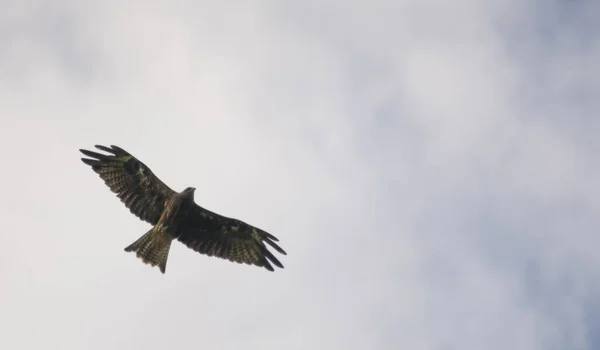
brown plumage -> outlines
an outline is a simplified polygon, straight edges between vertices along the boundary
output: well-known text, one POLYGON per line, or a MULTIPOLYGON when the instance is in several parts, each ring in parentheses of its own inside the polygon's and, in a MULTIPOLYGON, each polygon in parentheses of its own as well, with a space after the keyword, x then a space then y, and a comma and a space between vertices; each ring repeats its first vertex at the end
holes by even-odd
POLYGON ((165 273, 171 242, 176 239, 195 251, 208 256, 214 256, 234 262, 259 266, 274 272, 273 265, 283 268, 282 264, 267 248, 265 243, 284 255, 288 254, 274 242, 279 240, 272 235, 242 221, 217 214, 198 206, 194 201, 195 188, 189 187, 179 193, 174 191, 159 179, 145 164, 123 149, 113 145, 109 147, 96 145, 96 148, 109 154, 103 154, 83 149, 79 150, 90 158, 82 158, 83 162, 91 167, 135 216, 154 226, 140 238, 124 249, 128 252, 135 252, 137 257, 151 266, 158 266, 161 272, 165 273))

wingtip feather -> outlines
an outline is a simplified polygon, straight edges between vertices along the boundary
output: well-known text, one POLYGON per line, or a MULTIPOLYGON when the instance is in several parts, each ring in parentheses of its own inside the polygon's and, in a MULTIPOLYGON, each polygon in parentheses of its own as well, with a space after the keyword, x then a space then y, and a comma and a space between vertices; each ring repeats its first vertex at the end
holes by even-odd
POLYGON ((108 147, 101 145, 94 145, 94 147, 100 150, 107 152, 111 154, 116 155, 116 152, 112 149, 108 147))
POLYGON ((114 145, 110 145, 111 148, 118 153, 124 155, 129 155, 129 153, 122 148, 118 146, 114 145))
POLYGON ((99 161, 97 160, 85 158, 81 158, 81 161, 87 165, 92 166, 92 167, 98 165, 99 163, 99 161))
POLYGON ((263 230, 261 230, 264 236, 274 241, 279 241, 279 239, 271 234, 263 230))
POLYGON ((262 263, 262 266, 269 271, 274 272, 274 268, 272 266, 266 258, 265 257, 262 263))
POLYGON ((265 239, 264 242, 265 242, 270 246, 275 249, 275 250, 281 254, 286 255, 287 255, 286 251, 280 247, 280 246, 268 239, 265 239))
POLYGON ((280 268, 283 268, 283 266, 281 262, 267 249, 265 247, 263 252, 264 256, 263 258, 266 266, 270 266, 272 270, 272 268, 271 264, 269 262, 273 263, 275 265, 280 268))

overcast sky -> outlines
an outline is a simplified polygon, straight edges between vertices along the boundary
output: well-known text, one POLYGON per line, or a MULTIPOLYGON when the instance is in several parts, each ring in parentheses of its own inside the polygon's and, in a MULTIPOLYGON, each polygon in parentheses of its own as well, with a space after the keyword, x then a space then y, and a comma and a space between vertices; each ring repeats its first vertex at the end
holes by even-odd
POLYGON ((319 1, 61 1, 0 1, 0 146, 3 150, 0 213, 0 349, 228 349, 595 350, 600 348, 600 73, 600 1, 457 0, 319 1), (79 149, 97 144, 116 144, 137 156, 177 192, 194 185, 198 205, 258 226, 277 236, 288 255, 280 258, 286 268, 275 272, 199 255, 177 242, 172 246, 165 276, 122 250, 150 227, 132 215, 80 159, 79 149))

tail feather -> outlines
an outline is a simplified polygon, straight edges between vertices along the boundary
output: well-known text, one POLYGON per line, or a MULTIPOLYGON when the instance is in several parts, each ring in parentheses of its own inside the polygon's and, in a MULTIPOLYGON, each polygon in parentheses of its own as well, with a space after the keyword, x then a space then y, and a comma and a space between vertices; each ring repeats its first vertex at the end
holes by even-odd
POLYGON ((137 240, 123 250, 127 252, 135 252, 137 257, 141 259, 146 264, 153 266, 158 266, 161 272, 164 274, 166 270, 166 265, 172 240, 171 238, 154 230, 155 228, 151 229, 137 240))

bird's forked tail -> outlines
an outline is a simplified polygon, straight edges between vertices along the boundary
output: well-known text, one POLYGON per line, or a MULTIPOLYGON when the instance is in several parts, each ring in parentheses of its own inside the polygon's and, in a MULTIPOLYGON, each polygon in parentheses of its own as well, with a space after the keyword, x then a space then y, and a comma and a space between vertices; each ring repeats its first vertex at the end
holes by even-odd
POLYGON ((165 273, 167 260, 172 239, 167 235, 154 228, 152 228, 137 240, 123 250, 127 252, 135 252, 137 257, 141 259, 146 264, 153 266, 158 266, 163 275, 165 273))

